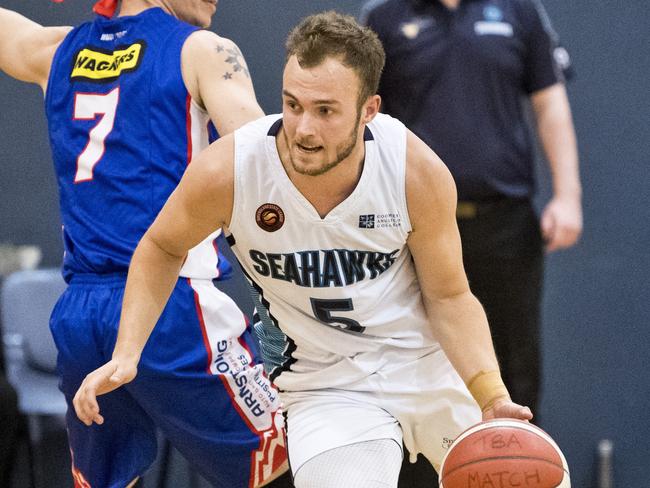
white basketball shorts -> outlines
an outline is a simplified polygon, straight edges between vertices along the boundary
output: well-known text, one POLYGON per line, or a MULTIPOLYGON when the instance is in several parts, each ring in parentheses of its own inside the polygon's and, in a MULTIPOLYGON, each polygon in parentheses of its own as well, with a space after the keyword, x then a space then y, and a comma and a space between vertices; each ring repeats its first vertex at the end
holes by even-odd
POLYGON ((444 455, 450 444, 460 433, 481 420, 481 411, 459 376, 441 349, 437 347, 423 352, 419 357, 393 361, 367 377, 344 388, 281 392, 281 399, 287 414, 287 435, 290 465, 294 475, 308 459, 331 449, 359 442, 381 439, 394 439, 401 447, 402 441, 411 454, 411 463, 420 452, 438 469, 444 455))

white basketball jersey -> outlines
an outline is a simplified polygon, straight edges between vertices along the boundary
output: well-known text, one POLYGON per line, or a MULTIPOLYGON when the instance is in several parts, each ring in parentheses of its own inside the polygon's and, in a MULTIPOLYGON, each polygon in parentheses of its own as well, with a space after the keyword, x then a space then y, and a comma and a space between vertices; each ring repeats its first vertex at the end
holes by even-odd
POLYGON ((406 241, 411 229, 405 195, 406 131, 402 122, 380 113, 365 129, 365 161, 358 185, 350 195, 323 219, 293 184, 284 170, 277 150, 275 137, 281 129, 281 115, 271 115, 246 125, 235 132, 235 167, 234 204, 229 237, 232 248, 267 309, 270 320, 256 326, 271 377, 280 389, 295 390, 342 386, 366 377, 392 361, 418 357, 436 345, 424 309, 412 259, 406 241))

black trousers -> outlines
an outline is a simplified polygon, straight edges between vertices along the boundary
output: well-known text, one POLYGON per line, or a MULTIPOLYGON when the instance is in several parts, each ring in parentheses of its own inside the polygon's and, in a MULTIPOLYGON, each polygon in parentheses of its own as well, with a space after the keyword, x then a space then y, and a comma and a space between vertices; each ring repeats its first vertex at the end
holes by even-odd
POLYGON ((16 453, 16 449, 18 430, 21 424, 21 420, 17 406, 17 398, 16 393, 12 386, 7 382, 2 372, 0 372, 0 486, 6 487, 10 485, 11 475, 16 453))
POLYGON ((477 205, 472 216, 459 216, 458 221, 463 247, 463 258, 471 289, 485 308, 492 333, 495 349, 505 383, 514 401, 530 407, 535 415, 538 411, 541 363, 540 344, 540 308, 543 280, 543 244, 538 219, 529 201, 507 199, 477 205))

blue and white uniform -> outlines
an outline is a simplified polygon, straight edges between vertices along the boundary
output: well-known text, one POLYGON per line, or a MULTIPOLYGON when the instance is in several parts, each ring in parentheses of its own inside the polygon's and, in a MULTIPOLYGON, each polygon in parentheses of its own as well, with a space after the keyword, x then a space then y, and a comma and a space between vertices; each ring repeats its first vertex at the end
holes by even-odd
POLYGON ((402 439, 413 456, 421 451, 434 465, 439 464, 447 446, 461 431, 480 420, 480 410, 433 337, 407 241, 411 229, 405 192, 406 130, 402 122, 380 113, 365 129, 365 158, 362 174, 353 192, 323 218, 291 182, 279 156, 276 141, 283 120, 277 115, 254 121, 235 131, 235 196, 229 241, 244 271, 257 290, 268 312, 268 319, 256 324, 266 364, 287 409, 287 429, 290 463, 294 473, 312 457, 330 449, 354 443, 380 439, 394 439, 402 446, 402 439))
POLYGON ((58 48, 53 61, 46 97, 46 113, 60 196, 65 252, 63 272, 70 285, 59 301, 51 318, 51 329, 58 348, 61 387, 70 405, 67 417, 75 480, 78 486, 123 487, 146 470, 156 455, 157 426, 215 487, 244 488, 261 482, 286 459, 277 394, 258 363, 256 342, 245 317, 232 300, 216 288, 212 280, 225 278, 230 272, 229 264, 218 257, 217 232, 189 253, 173 293, 143 353, 135 381, 98 399, 106 423, 88 428, 78 420, 70 403, 84 376, 110 359, 115 342, 128 265, 136 245, 184 174, 194 155, 209 143, 211 129, 207 113, 193 101, 184 84, 181 69, 181 49, 196 28, 169 15, 159 8, 151 8, 138 15, 108 19, 99 17, 72 30, 58 48))

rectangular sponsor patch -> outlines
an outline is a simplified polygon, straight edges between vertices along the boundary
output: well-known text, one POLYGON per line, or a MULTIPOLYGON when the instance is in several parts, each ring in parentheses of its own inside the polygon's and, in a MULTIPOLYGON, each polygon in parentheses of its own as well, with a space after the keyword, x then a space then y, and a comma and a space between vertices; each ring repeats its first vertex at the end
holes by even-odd
POLYGON ((145 43, 141 40, 128 46, 120 47, 113 51, 101 50, 97 48, 84 48, 79 51, 75 57, 72 68, 71 77, 72 80, 80 80, 106 82, 117 79, 121 74, 135 70, 139 65, 143 56, 145 48, 145 43))
POLYGON ((505 22, 483 21, 477 21, 474 25, 474 29, 476 34, 481 35, 499 35, 507 37, 513 37, 513 28, 511 24, 505 22))

